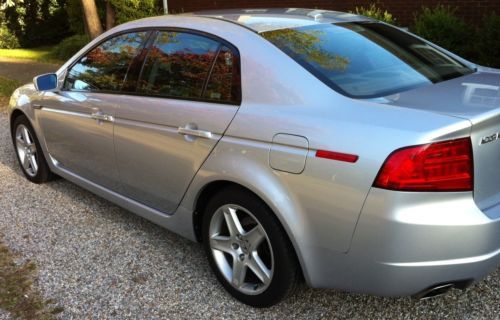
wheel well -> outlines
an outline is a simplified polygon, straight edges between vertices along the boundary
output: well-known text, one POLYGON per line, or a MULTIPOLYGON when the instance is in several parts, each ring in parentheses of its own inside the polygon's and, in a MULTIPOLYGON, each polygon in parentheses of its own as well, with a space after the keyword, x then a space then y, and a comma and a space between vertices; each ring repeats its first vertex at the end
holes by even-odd
MULTIPOLYGON (((249 189, 239 184, 229 181, 214 181, 205 186, 198 197, 193 215, 193 225, 195 233, 196 238, 198 242, 202 242, 202 229, 204 209, 212 197, 218 192, 223 189, 230 187, 236 187, 241 189, 247 192, 251 193, 260 199, 265 202, 262 198, 249 189)), ((300 264, 296 250, 290 238, 283 225, 281 225, 282 229, 288 240, 295 256, 296 261, 299 267, 302 278, 304 274, 303 272, 301 262, 300 264)))
POLYGON ((10 119, 10 126, 12 131, 12 127, 16 119, 21 116, 22 116, 26 115, 21 111, 19 109, 15 109, 12 113, 10 119))
POLYGON ((202 230, 203 216, 204 210, 210 199, 219 191, 225 188, 232 186, 238 187, 244 189, 249 192, 252 192, 244 187, 236 183, 228 181, 216 181, 210 183, 204 187, 197 199, 194 213, 193 220, 195 234, 197 241, 202 242, 202 236, 201 234, 202 230))

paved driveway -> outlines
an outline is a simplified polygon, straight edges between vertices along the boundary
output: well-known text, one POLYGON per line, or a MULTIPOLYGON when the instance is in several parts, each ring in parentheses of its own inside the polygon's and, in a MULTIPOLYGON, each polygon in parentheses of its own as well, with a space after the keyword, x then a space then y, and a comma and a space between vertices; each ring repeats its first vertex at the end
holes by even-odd
POLYGON ((47 73, 55 72, 59 67, 58 65, 46 63, 34 62, 29 60, 15 59, 10 58, 0 57, 0 76, 1 76, 17 80, 22 83, 26 83, 31 82, 34 76, 47 73))

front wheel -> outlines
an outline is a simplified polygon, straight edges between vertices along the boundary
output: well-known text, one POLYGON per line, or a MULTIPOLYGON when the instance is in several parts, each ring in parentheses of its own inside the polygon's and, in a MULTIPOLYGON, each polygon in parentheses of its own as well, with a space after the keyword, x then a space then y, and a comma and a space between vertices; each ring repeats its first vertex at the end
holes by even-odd
POLYGON ((17 157, 22 170, 27 179, 35 183, 42 183, 51 180, 53 176, 43 154, 40 144, 35 134, 35 132, 27 117, 23 115, 15 118, 12 128, 12 134, 13 142, 17 157))
POLYGON ((294 252, 283 229, 271 210, 256 196, 244 190, 237 188, 227 188, 214 196, 209 203, 204 214, 203 229, 203 238, 205 250, 210 264, 218 279, 229 293, 237 299, 246 304, 256 307, 266 307, 276 304, 293 292, 299 279, 299 270, 294 252))

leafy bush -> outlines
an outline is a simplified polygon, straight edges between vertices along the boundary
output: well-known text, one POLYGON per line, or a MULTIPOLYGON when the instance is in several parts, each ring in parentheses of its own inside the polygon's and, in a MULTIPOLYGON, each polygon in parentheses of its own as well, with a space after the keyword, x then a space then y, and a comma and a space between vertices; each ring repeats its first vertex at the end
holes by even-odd
POLYGON ((368 8, 362 7, 356 7, 355 12, 356 14, 361 15, 368 17, 369 17, 391 24, 396 24, 396 20, 393 16, 392 14, 385 10, 386 11, 383 10, 374 3, 372 3, 368 8))
POLYGON ((424 38, 441 46, 457 54, 465 56, 469 55, 471 50, 470 45, 472 42, 473 28, 468 26, 465 22, 456 16, 456 8, 442 5, 437 5, 435 8, 423 7, 421 13, 415 16, 414 24, 412 31, 424 38))
POLYGON ((148 17, 159 15, 163 13, 160 7, 157 0, 108 0, 115 9, 116 13, 116 23, 119 24, 138 19, 148 17))
POLYGON ((75 54, 82 48, 90 41, 89 37, 85 35, 75 35, 65 39, 55 46, 53 50, 51 55, 56 59, 63 60, 67 60, 75 54))
POLYGON ((18 41, 16 37, 11 33, 9 31, 6 27, 2 26, 0 26, 0 49, 12 49, 17 48, 20 46, 18 41))
POLYGON ((493 67, 500 68, 500 16, 495 13, 490 13, 492 14, 486 16, 483 21, 483 24, 478 32, 477 37, 479 40, 478 51, 478 59, 481 64, 493 67))

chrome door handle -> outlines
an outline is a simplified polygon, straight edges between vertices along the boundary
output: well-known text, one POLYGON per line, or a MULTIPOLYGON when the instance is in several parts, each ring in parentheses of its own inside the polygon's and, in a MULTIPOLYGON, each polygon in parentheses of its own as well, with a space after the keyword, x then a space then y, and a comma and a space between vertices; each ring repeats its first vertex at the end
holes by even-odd
POLYGON ((192 136, 209 139, 212 138, 212 133, 208 131, 199 130, 195 129, 187 128, 183 127, 179 127, 178 129, 178 133, 185 136, 192 136))
POLYGON ((114 122, 114 117, 109 115, 104 114, 99 112, 95 113, 92 113, 90 117, 96 120, 110 122, 114 122))

